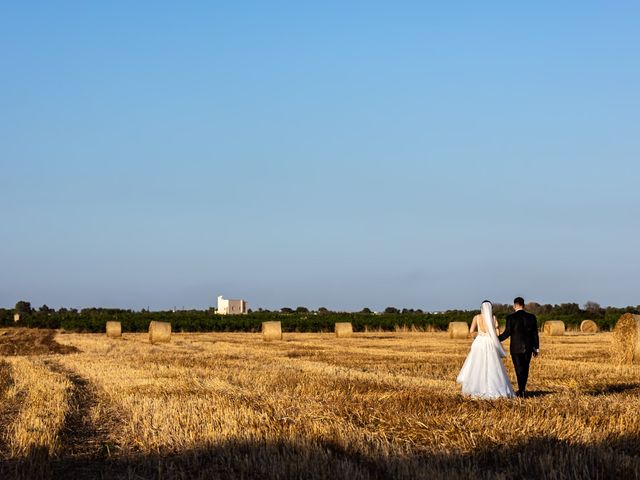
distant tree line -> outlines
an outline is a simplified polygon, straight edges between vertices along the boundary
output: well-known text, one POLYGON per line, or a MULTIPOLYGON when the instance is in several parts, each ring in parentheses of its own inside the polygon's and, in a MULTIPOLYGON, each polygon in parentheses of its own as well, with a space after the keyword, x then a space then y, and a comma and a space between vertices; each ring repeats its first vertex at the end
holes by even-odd
MULTIPOLYGON (((334 322, 352 322, 355 331, 362 331, 366 329, 391 331, 397 328, 409 328, 446 330, 450 321, 470 321, 480 310, 452 310, 436 313, 419 310, 388 307, 382 312, 377 313, 365 307, 360 312, 333 312, 323 306, 314 311, 302 306, 296 308, 284 307, 276 312, 260 308, 245 315, 217 315, 214 309, 204 310, 155 311, 106 308, 60 309, 56 310, 45 305, 35 309, 26 301, 19 301, 13 309, 0 309, 0 325, 60 329, 76 332, 104 332, 106 321, 120 321, 124 332, 146 332, 151 321, 171 322, 173 331, 194 332, 215 331, 258 332, 263 321, 281 321, 284 332, 312 332, 333 331, 334 322), (14 322, 14 314, 19 314, 19 320, 14 322)), ((588 302, 581 308, 576 302, 553 305, 532 302, 527 305, 527 310, 537 315, 540 326, 547 320, 563 320, 567 326, 576 326, 586 319, 594 320, 603 330, 610 330, 621 315, 628 312, 640 315, 640 306, 623 308, 609 307, 603 308, 595 302, 588 302)), ((503 324, 504 318, 513 311, 511 305, 494 304, 494 313, 503 324)))

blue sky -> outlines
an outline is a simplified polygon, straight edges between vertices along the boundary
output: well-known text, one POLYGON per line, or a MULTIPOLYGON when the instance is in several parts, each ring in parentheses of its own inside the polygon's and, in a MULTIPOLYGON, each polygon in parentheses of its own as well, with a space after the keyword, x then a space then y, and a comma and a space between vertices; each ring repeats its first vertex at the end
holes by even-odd
POLYGON ((640 7, 634 2, 537 2, 531 5, 497 2, 262 2, 3 2, 0 6, 0 305, 11 306, 23 298, 35 305, 207 308, 218 294, 246 298, 251 307, 318 306, 346 310, 394 306, 432 310, 475 307, 485 298, 507 303, 516 295, 546 303, 592 300, 611 305, 640 304, 639 198, 640 154, 640 7))

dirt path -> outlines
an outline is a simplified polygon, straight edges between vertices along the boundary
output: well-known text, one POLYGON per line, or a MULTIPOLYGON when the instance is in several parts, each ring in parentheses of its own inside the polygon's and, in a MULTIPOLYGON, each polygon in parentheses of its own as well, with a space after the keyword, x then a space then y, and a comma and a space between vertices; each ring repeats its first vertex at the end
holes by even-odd
POLYGON ((93 413, 98 403, 95 387, 86 379, 75 372, 67 369, 54 360, 49 360, 45 362, 52 371, 65 375, 72 385, 68 398, 69 410, 59 434, 61 447, 58 458, 52 459, 51 463, 53 478, 61 478, 66 475, 73 479, 86 478, 100 478, 102 472, 96 471, 96 467, 104 464, 110 456, 109 441, 109 422, 102 418, 94 418, 93 413))
POLYGON ((19 413, 22 401, 26 394, 24 390, 9 398, 6 393, 14 383, 13 377, 15 373, 12 366, 7 362, 0 360, 0 479, 51 479, 66 478, 71 479, 122 478, 122 468, 117 469, 110 459, 109 438, 109 428, 112 423, 103 418, 95 418, 95 412, 99 402, 95 388, 87 379, 64 367, 55 358, 45 358, 44 363, 51 371, 65 376, 71 384, 66 400, 70 408, 58 433, 61 447, 57 455, 52 457, 44 447, 36 447, 20 458, 12 458, 9 446, 9 427, 19 413))

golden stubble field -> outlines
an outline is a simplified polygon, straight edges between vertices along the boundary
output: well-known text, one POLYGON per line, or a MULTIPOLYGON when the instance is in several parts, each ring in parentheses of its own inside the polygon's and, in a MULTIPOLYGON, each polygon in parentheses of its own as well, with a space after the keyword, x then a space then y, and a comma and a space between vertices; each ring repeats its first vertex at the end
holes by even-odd
MULTIPOLYGON (((0 477, 5 478, 214 478, 303 479, 530 478, 551 479, 640 478, 640 366, 617 366, 609 361, 610 333, 541 338, 542 357, 532 363, 529 387, 532 397, 524 400, 476 401, 462 398, 455 380, 472 340, 450 340, 445 333, 358 333, 352 338, 337 340, 333 334, 286 334, 283 341, 263 342, 259 334, 174 334, 170 344, 151 345, 144 334, 125 334, 120 340, 94 334, 57 334, 56 341, 78 352, 2 357, 0 364, 0 477)), ((516 380, 510 360, 505 361, 512 381, 516 380)))

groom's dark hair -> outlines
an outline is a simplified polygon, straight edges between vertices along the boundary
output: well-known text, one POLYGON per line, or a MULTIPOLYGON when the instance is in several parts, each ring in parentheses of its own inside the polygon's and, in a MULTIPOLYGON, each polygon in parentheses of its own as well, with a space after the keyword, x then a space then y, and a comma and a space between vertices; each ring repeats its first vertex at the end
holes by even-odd
POLYGON ((518 305, 524 308, 525 304, 525 302, 523 298, 521 297, 516 297, 513 302, 515 304, 513 305, 518 305))

